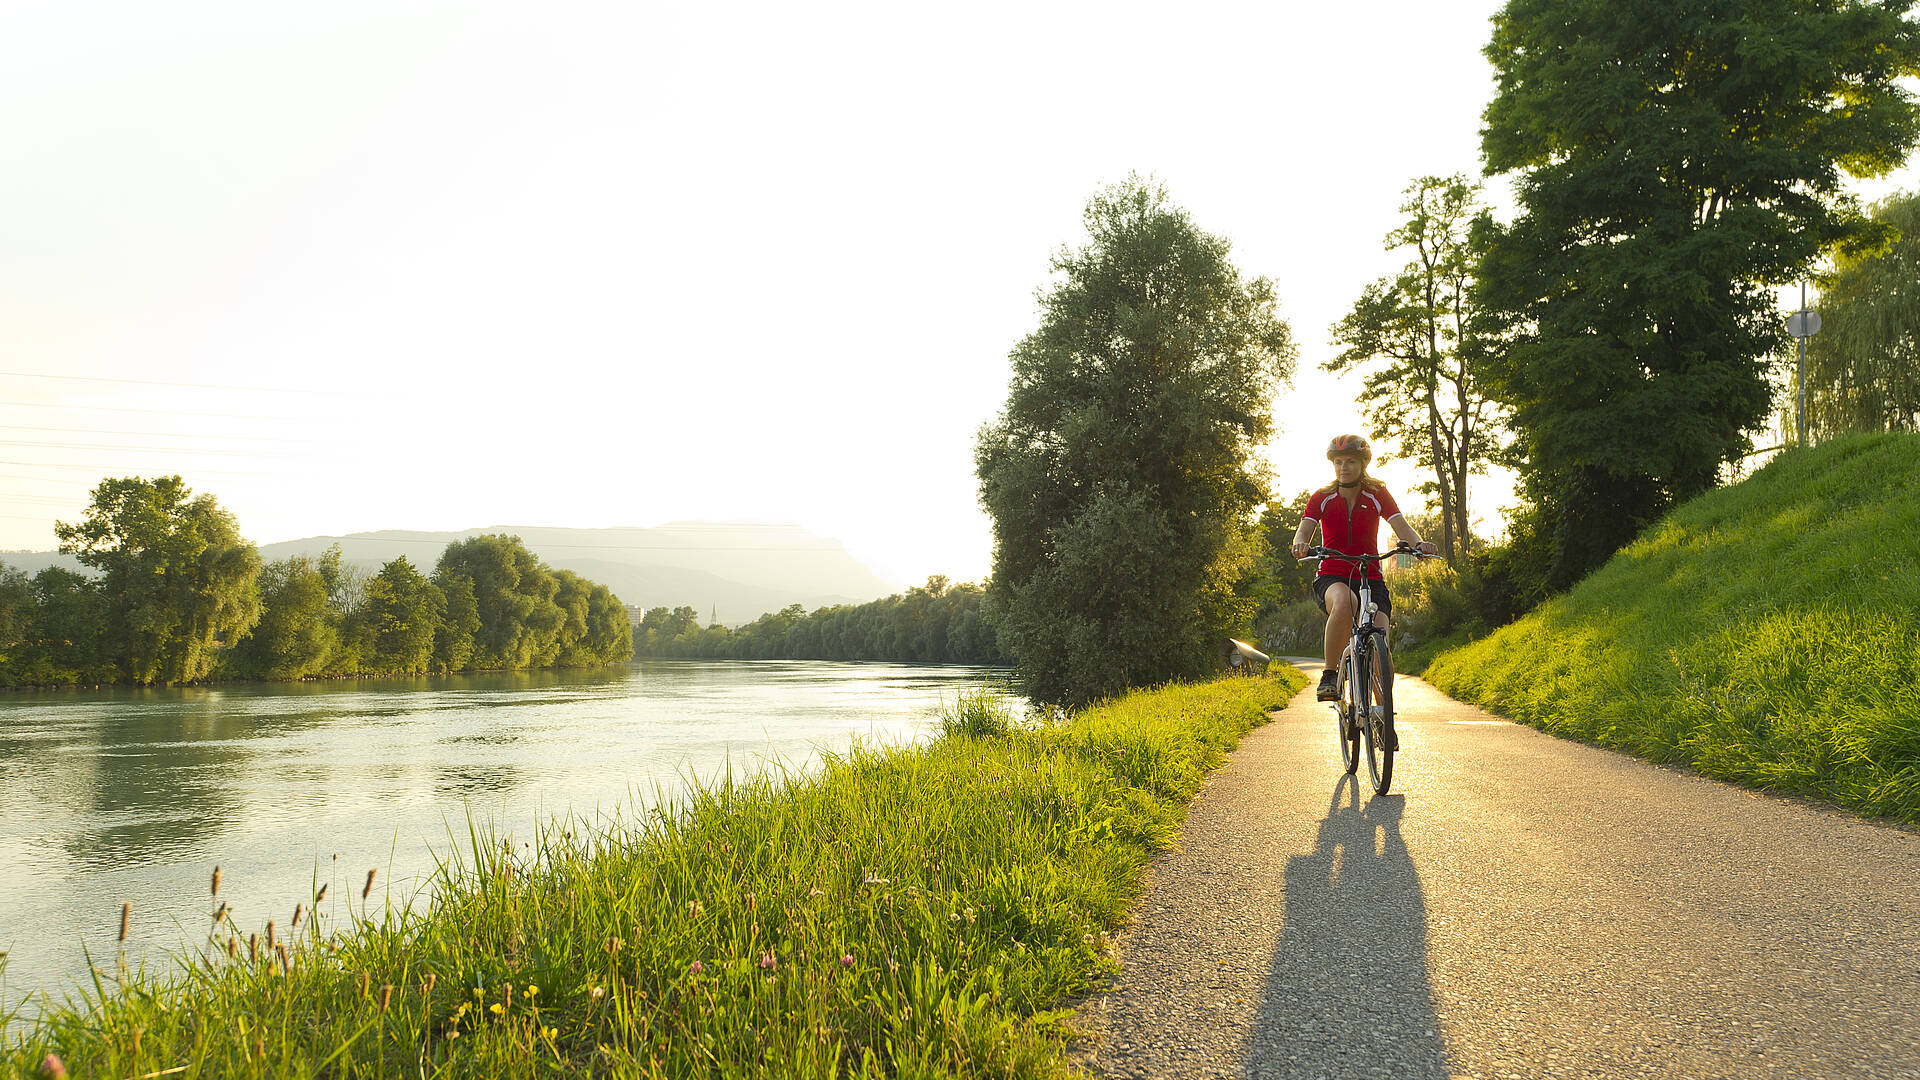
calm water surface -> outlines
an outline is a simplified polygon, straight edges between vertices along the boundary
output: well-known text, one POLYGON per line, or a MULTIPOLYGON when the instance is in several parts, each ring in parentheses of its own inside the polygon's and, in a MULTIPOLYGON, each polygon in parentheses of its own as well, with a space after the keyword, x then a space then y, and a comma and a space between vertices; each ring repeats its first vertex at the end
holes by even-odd
POLYGON ((86 975, 83 942, 103 969, 123 958, 152 967, 206 940, 211 869, 222 867, 221 899, 232 904, 240 927, 257 931, 271 918, 281 927, 320 882, 331 884, 321 913, 344 923, 343 897, 358 897, 368 868, 378 868, 374 898, 402 902, 416 894, 440 855, 467 839, 468 817, 522 845, 538 825, 560 816, 602 821, 682 792, 688 780, 780 763, 807 769, 824 749, 923 741, 936 727, 939 702, 998 673, 976 668, 782 662, 718 664, 654 661, 595 671, 378 681, 0 696, 0 951, 7 952, 0 1015, 31 991, 62 995, 86 975), (116 941, 122 901, 134 905, 126 946, 116 941))

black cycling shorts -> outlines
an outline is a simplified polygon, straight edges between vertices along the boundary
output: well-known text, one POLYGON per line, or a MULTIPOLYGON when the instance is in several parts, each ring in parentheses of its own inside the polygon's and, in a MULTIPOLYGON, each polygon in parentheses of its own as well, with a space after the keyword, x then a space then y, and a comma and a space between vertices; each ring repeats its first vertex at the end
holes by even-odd
MULTIPOLYGON (((1324 594, 1333 583, 1343 583, 1353 590, 1357 600, 1358 594, 1357 581, 1350 579, 1343 575, 1318 575, 1313 584, 1313 590, 1317 604, 1323 613, 1328 612, 1324 594)), ((1392 604, 1385 581, 1381 579, 1372 579, 1371 586, 1373 600, 1381 614, 1391 614, 1392 604)))

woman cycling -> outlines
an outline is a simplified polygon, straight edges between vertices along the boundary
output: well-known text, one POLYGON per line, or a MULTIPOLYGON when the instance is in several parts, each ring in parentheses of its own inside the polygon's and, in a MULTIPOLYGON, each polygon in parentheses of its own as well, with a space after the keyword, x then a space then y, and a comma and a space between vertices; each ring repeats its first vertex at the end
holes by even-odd
MULTIPOLYGON (((1347 433, 1333 438, 1325 454, 1335 467, 1335 481, 1310 496, 1291 548, 1295 559, 1306 557, 1316 523, 1321 532, 1321 545, 1346 554, 1378 554, 1378 525, 1384 520, 1398 538, 1428 554, 1437 554, 1437 546, 1422 540, 1401 513, 1385 486, 1365 473, 1372 456, 1367 439, 1347 433)), ((1353 623, 1356 595, 1346 582, 1357 576, 1354 564, 1329 557, 1321 561, 1314 584, 1317 603, 1328 616, 1325 633, 1325 666, 1317 691, 1318 701, 1337 699, 1336 668, 1353 623)), ((1366 570, 1373 580, 1372 593, 1377 609, 1373 624, 1385 629, 1392 604, 1377 563, 1366 570)), ((1388 732, 1388 748, 1397 749, 1397 737, 1388 732)))

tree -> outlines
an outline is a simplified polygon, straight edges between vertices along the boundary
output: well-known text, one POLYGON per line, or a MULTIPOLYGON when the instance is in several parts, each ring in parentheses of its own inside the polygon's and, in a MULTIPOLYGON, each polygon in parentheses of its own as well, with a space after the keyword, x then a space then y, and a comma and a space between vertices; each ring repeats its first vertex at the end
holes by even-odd
POLYGON ((300 679, 324 673, 340 649, 340 635, 328 607, 328 582, 316 560, 302 554, 265 565, 258 578, 263 613, 246 640, 233 649, 230 662, 238 673, 274 680, 300 679))
POLYGON ((993 518, 996 546, 991 592, 1001 644, 1011 652, 1028 695, 1042 702, 1077 705, 1136 686, 1209 672, 1222 639, 1246 625, 1251 604, 1233 590, 1251 554, 1251 513, 1266 497, 1250 454, 1269 435, 1272 390, 1291 374, 1294 349, 1267 279, 1244 281, 1228 259, 1229 243, 1199 230, 1158 184, 1134 177, 1093 197, 1084 215, 1091 242, 1077 251, 1061 251, 1051 263, 1060 280, 1041 298, 1042 324, 1012 351, 1013 377, 1006 409, 979 436, 975 455, 983 502, 993 518))
POLYGON ((554 600, 559 583, 555 576, 516 536, 484 535, 449 544, 440 557, 435 574, 469 579, 479 618, 471 663, 475 668, 516 670, 553 663, 558 633, 566 617, 554 600))
POLYGON ((438 672, 468 671, 473 665, 476 637, 480 631, 481 622, 472 578, 460 573, 436 569, 432 583, 443 606, 438 608, 431 669, 438 672))
POLYGON ((1483 381, 1485 353, 1474 333, 1479 329, 1470 292, 1477 253, 1470 242, 1470 227, 1485 211, 1479 206, 1479 189, 1458 175, 1448 178, 1425 176, 1407 188, 1400 209, 1407 220, 1386 236, 1386 250, 1412 249, 1413 259, 1397 274, 1368 285, 1350 312, 1332 328, 1333 339, 1345 349, 1322 368, 1336 373, 1369 366, 1360 396, 1376 435, 1395 442, 1435 478, 1415 489, 1434 497, 1440 508, 1442 552, 1453 559, 1463 551, 1469 534, 1467 475, 1483 471, 1495 449, 1483 381))
POLYGON ((436 640, 442 629, 442 617, 447 605, 446 596, 402 555, 384 564, 379 572, 361 583, 358 600, 350 619, 366 643, 361 663, 364 670, 384 674, 415 674, 427 672, 433 665, 436 640))
POLYGON ((123 676, 138 684, 187 682, 203 678, 213 667, 217 646, 234 644, 259 620, 260 604, 256 582, 261 563, 256 547, 240 536, 236 520, 210 495, 193 496, 180 477, 105 479, 95 488, 85 519, 77 524, 55 523, 61 551, 77 555, 82 563, 103 572, 102 589, 107 600, 106 649, 123 676))
POLYGON ((1823 437, 1850 431, 1920 431, 1920 193, 1894 196, 1873 209, 1872 219, 1898 231, 1898 239, 1883 252, 1838 254, 1832 272, 1822 277, 1822 331, 1807 342, 1808 423, 1811 431, 1823 437))
POLYGON ((1920 69, 1920 26, 1903 16, 1916 0, 1631 0, 1508 0, 1486 52, 1497 72, 1497 93, 1484 115, 1483 150, 1489 174, 1515 173, 1519 214, 1510 226, 1486 228, 1480 302, 1512 330, 1488 368, 1490 390, 1511 409, 1525 493, 1549 553, 1546 585, 1563 588, 1598 564, 1668 507, 1714 485, 1721 465, 1744 454, 1770 406, 1766 358, 1782 336, 1770 289, 1798 278, 1824 248, 1872 246, 1884 235, 1841 190, 1842 174, 1877 175, 1899 165, 1920 137, 1920 112, 1897 80, 1920 69))

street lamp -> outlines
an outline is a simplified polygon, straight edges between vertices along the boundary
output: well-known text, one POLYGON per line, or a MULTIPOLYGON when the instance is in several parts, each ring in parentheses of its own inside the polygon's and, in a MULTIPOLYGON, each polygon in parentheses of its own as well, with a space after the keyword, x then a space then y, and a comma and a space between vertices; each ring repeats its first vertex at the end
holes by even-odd
POLYGON ((1789 315, 1787 325, 1788 333, 1798 341, 1798 366, 1797 379, 1799 390, 1797 417, 1797 443, 1802 447, 1807 446, 1806 392, 1804 371, 1806 354, 1806 339, 1819 332, 1822 321, 1818 312, 1807 309, 1806 300, 1806 285, 1803 281, 1801 288, 1801 304, 1799 310, 1789 315))

